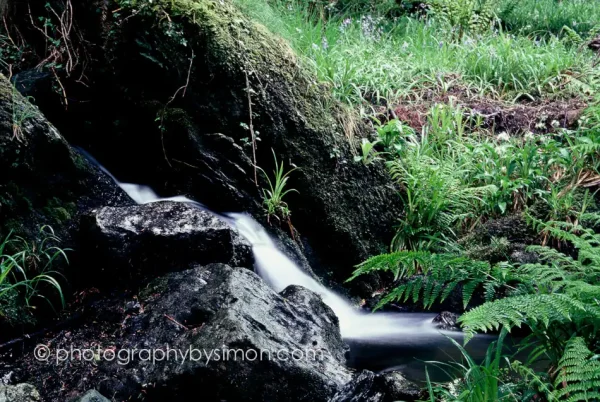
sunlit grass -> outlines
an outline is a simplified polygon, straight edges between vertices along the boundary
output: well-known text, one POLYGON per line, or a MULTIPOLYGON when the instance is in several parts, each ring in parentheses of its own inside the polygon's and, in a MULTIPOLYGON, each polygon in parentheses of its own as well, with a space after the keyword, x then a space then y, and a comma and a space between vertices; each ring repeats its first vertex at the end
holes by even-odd
POLYGON ((508 100, 524 96, 536 98, 549 94, 568 96, 586 91, 593 92, 597 86, 598 70, 591 67, 594 57, 590 50, 567 46, 556 36, 537 39, 501 31, 491 31, 485 35, 476 37, 465 37, 460 41, 454 41, 434 23, 406 17, 395 21, 388 21, 374 17, 332 17, 327 20, 309 15, 305 7, 288 2, 271 5, 253 0, 237 0, 248 14, 288 40, 297 53, 301 54, 322 81, 328 83, 337 98, 349 104, 378 103, 418 96, 419 90, 434 87, 442 91, 456 84, 474 93, 483 93, 508 100))
POLYGON ((566 0, 562 1, 552 0, 502 0, 499 10, 499 16, 508 28, 514 30, 519 30, 525 33, 535 33, 539 35, 545 35, 549 33, 559 34, 565 25, 576 31, 584 34, 600 24, 600 0, 566 0))

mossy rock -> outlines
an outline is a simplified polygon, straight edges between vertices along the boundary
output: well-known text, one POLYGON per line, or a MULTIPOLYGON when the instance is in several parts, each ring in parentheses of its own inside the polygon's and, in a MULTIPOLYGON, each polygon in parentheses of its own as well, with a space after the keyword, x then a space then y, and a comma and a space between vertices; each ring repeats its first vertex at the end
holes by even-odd
MULTIPOLYGON (((65 76, 62 82, 70 93, 83 92, 81 104, 71 99, 70 109, 54 120, 67 138, 89 145, 113 173, 127 180, 149 184, 162 194, 186 194, 218 211, 245 210, 266 222, 260 189, 267 184, 259 173, 255 184, 252 149, 248 144, 250 117, 248 91, 251 95, 253 127, 258 133, 256 164, 269 172, 273 169, 273 150, 280 161, 300 167, 291 177, 288 187, 299 190, 286 198, 292 213, 291 221, 300 234, 297 239, 305 246, 312 264, 334 272, 337 280, 345 280, 356 264, 388 247, 401 206, 395 188, 382 162, 367 166, 353 161, 358 145, 358 137, 366 134, 362 123, 332 98, 331 94, 302 63, 286 42, 244 16, 230 0, 159 0, 148 2, 112 0, 105 9, 118 9, 119 13, 97 12, 96 2, 86 1, 76 4, 75 16, 95 61, 86 71, 88 90, 65 76)), ((280 227, 289 232, 288 224, 280 227)))
POLYGON ((122 194, 114 183, 101 172, 72 149, 53 125, 48 122, 38 109, 19 93, 4 76, 0 75, 0 172, 0 237, 4 237, 10 232, 27 237, 35 236, 42 225, 52 225, 57 233, 66 235, 75 218, 82 209, 86 209, 95 204, 115 202, 122 194))

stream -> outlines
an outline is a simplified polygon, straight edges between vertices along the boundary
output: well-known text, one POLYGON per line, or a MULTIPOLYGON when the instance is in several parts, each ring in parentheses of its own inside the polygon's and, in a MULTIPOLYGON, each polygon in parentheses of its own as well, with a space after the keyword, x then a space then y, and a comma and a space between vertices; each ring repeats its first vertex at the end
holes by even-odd
MULTIPOLYGON (((149 187, 144 185, 120 182, 105 168, 88 153, 78 148, 80 152, 114 180, 116 184, 138 204, 166 201, 187 203, 210 213, 229 223, 251 244, 255 260, 255 272, 278 293, 290 285, 300 285, 320 295, 322 299, 335 313, 339 320, 341 335, 350 347, 347 364, 355 369, 367 369, 375 372, 400 371, 409 379, 415 381, 425 381, 425 368, 427 366, 432 381, 443 381, 449 378, 437 365, 426 364, 427 361, 444 362, 461 361, 461 353, 451 342, 451 338, 462 344, 463 334, 455 331, 443 331, 436 328, 432 321, 436 313, 393 313, 381 312, 371 313, 360 309, 341 296, 329 289, 305 272, 276 247, 275 243, 264 228, 249 215, 242 213, 217 214, 198 202, 184 196, 160 197, 149 187)), ((476 361, 482 360, 489 345, 497 337, 489 335, 476 335, 465 348, 476 361)))

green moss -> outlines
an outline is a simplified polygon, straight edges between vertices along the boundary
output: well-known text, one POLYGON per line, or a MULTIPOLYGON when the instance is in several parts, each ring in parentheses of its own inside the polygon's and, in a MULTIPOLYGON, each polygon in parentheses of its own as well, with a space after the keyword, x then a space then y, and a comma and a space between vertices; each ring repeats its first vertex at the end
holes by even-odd
POLYGON ((53 223, 60 224, 64 223, 70 220, 71 216, 65 208, 59 207, 57 208, 44 208, 44 213, 53 223))
POLYGON ((30 315, 24 306, 24 303, 19 301, 19 294, 14 290, 10 290, 0 296, 0 321, 6 321, 11 326, 35 324, 35 320, 31 314, 30 315))
MULTIPOLYGON (((137 15, 156 19, 157 23, 174 44, 191 44, 192 49, 201 43, 203 63, 221 71, 226 70, 243 86, 246 73, 253 88, 263 96, 262 103, 275 101, 268 93, 277 92, 277 97, 291 103, 298 112, 298 116, 307 126, 327 132, 337 125, 331 114, 324 109, 322 105, 336 105, 329 93, 320 87, 314 75, 305 69, 292 49, 284 40, 274 35, 263 26, 247 19, 230 0, 159 0, 153 3, 136 1, 118 2, 124 9, 128 8, 137 15), (173 39, 172 28, 174 24, 183 28, 176 33, 182 37, 173 39), (169 19, 163 18, 165 13, 173 17, 169 19), (143 11, 135 9, 142 7, 143 11)), ((160 50, 164 52, 178 52, 175 48, 160 50)), ((245 92, 239 91, 240 100, 245 99, 245 92)))
POLYGON ((144 302, 151 298, 153 295, 162 293, 167 290, 168 284, 168 280, 162 276, 161 278, 157 278, 151 281, 144 287, 140 290, 138 295, 140 301, 144 302))

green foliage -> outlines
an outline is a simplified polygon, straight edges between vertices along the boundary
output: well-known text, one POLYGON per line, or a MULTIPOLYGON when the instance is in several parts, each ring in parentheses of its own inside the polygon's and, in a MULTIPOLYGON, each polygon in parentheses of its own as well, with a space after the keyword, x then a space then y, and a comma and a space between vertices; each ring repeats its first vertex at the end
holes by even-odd
POLYGON ((553 34, 558 35, 563 31, 564 27, 568 27, 579 35, 588 36, 600 20, 600 10, 596 1, 578 0, 566 0, 562 1, 552 0, 501 0, 498 12, 499 17, 507 28, 523 34, 534 34, 540 36, 553 34))
POLYGON ((415 133, 414 129, 403 123, 397 119, 393 119, 384 124, 382 124, 377 121, 376 129, 379 140, 388 154, 394 154, 401 150, 404 140, 408 137, 414 137, 415 133))
MULTIPOLYGON (((53 290, 59 297, 64 307, 64 299, 61 286, 55 277, 59 274, 54 267, 62 259, 68 263, 68 260, 64 250, 58 247, 60 240, 49 226, 45 226, 40 229, 40 240, 28 241, 20 237, 13 237, 10 233, 0 244, 0 298, 8 296, 23 301, 25 307, 34 308, 32 303, 34 299, 40 298, 50 302, 45 293, 49 290, 53 290)), ((1 308, 5 305, 0 303, 0 316, 7 316, 6 312, 1 308)))
POLYGON ((365 165, 368 165, 376 160, 382 159, 378 155, 380 154, 375 150, 375 146, 377 145, 379 141, 372 142, 365 138, 363 138, 361 142, 361 150, 360 155, 354 157, 355 162, 361 162, 365 165))
POLYGON ((475 217, 483 198, 488 197, 496 191, 495 186, 486 184, 479 186, 469 182, 465 182, 464 178, 469 176, 471 161, 463 157, 462 148, 448 138, 452 135, 439 127, 428 131, 426 129, 419 138, 413 135, 408 137, 397 159, 388 163, 392 177, 401 185, 401 195, 406 209, 400 220, 392 245, 393 250, 413 249, 428 249, 434 243, 455 237, 457 225, 464 225, 475 217), (436 135, 442 138, 438 141, 436 135))
MULTIPOLYGON (((449 92, 453 88, 511 100, 519 96, 540 97, 550 93, 562 96, 581 94, 583 85, 587 91, 596 91, 599 72, 591 66, 595 57, 589 52, 583 52, 552 35, 538 40, 501 31, 496 33, 488 29, 480 35, 465 32, 460 39, 448 41, 448 26, 431 21, 404 17, 388 20, 367 15, 335 14, 326 19, 317 16, 305 2, 276 0, 267 3, 261 0, 236 0, 237 4, 249 15, 289 41, 306 66, 316 73, 320 81, 326 83, 339 100, 354 105, 388 104, 400 99, 417 100, 432 90, 441 93, 449 92)), ((473 7, 473 26, 489 26, 479 9, 477 5, 473 7)), ((479 0, 460 0, 473 3, 479 0)), ((443 0, 449 5, 456 2, 443 0)))
POLYGON ((455 290, 460 290, 462 294, 463 306, 466 308, 476 290, 485 291, 486 299, 490 300, 494 298, 498 289, 509 279, 510 272, 506 264, 491 266, 488 262, 472 260, 466 257, 449 254, 437 254, 426 251, 399 251, 394 253, 375 256, 360 264, 354 272, 349 281, 367 273, 378 271, 391 272, 400 284, 379 301, 376 310, 388 303, 397 301, 404 303, 410 301, 414 303, 421 302, 425 308, 431 308, 435 302, 441 303, 455 290))
MULTIPOLYGON (((600 235, 579 225, 563 222, 544 222, 531 218, 534 225, 559 241, 571 244, 577 250, 575 258, 548 247, 534 246, 529 248, 540 256, 540 264, 525 264, 512 270, 512 278, 515 291, 508 297, 485 303, 468 311, 459 320, 468 336, 472 336, 476 331, 485 331, 503 328, 509 329, 526 325, 533 333, 523 343, 530 351, 530 361, 543 356, 550 359, 552 366, 557 368, 554 374, 554 389, 551 396, 557 400, 592 400, 597 397, 599 382, 598 362, 589 356, 598 351, 597 339, 600 332, 600 287, 597 282, 600 277, 600 235)), ((600 221, 600 217, 596 214, 582 217, 583 221, 600 221)))
POLYGON ((291 213, 287 204, 283 199, 289 192, 298 192, 294 189, 286 189, 287 183, 289 179, 289 175, 298 168, 294 168, 286 172, 285 171, 283 160, 280 165, 274 151, 273 152, 275 167, 273 181, 269 176, 262 168, 258 168, 263 174, 268 184, 268 188, 263 190, 263 203, 265 207, 268 219, 274 217, 280 220, 289 221, 291 213))
POLYGON ((36 116, 36 108, 29 102, 33 100, 31 97, 27 97, 27 101, 20 100, 21 97, 16 88, 12 87, 12 122, 13 138, 20 141, 23 140, 23 125, 30 119, 36 116))
POLYGON ((556 400, 581 401, 590 401, 600 399, 600 356, 591 352, 586 344, 585 340, 579 337, 574 337, 567 342, 564 353, 556 369, 557 374, 554 383, 555 390, 551 396, 556 400))
POLYGON ((522 395, 515 394, 516 386, 506 374, 506 370, 501 367, 501 363, 506 359, 502 349, 507 332, 503 330, 497 341, 491 343, 487 350, 483 362, 479 365, 464 348, 453 339, 448 338, 461 353, 464 362, 447 363, 435 362, 427 362, 443 368, 449 374, 461 379, 452 388, 445 384, 434 384, 427 378, 431 401, 440 400, 449 401, 472 402, 507 401, 523 402, 522 395))
POLYGON ((432 11, 437 20, 444 24, 455 33, 457 38, 461 40, 465 33, 475 34, 482 34, 489 30, 493 27, 495 19, 494 11, 496 6, 497 0, 431 0, 429 3, 432 11))
POLYGON ((6 31, 0 27, 0 71, 8 73, 16 66, 20 64, 24 58, 24 55, 28 50, 26 45, 17 45, 6 31))

